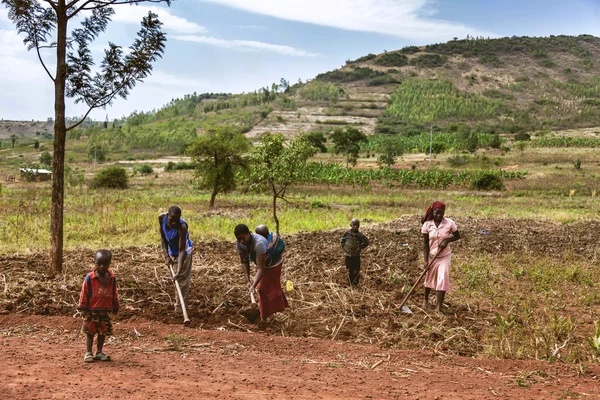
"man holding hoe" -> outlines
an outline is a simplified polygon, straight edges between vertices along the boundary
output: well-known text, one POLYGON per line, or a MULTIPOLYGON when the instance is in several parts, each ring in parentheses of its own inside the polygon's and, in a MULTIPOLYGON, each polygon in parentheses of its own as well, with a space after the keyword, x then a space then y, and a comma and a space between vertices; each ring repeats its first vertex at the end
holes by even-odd
MULTIPOLYGON (((192 243, 189 238, 188 225, 181 217, 181 209, 175 205, 169 208, 168 213, 162 213, 159 217, 159 222, 161 238, 161 244, 165 259, 165 263, 169 267, 176 262, 177 267, 174 273, 173 279, 179 283, 185 308, 188 309, 188 304, 190 281, 192 265, 192 243)), ((175 312, 183 312, 177 292, 175 294, 176 301, 175 306, 175 312)))

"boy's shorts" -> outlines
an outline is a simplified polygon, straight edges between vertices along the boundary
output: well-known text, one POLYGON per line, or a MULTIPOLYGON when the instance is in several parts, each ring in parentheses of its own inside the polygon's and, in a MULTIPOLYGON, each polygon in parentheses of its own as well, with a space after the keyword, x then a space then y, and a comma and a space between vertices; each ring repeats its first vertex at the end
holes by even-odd
POLYGON ((104 311, 90 311, 87 315, 83 317, 82 333, 90 335, 96 335, 94 334, 102 335, 113 336, 113 329, 111 320, 108 312, 104 311))

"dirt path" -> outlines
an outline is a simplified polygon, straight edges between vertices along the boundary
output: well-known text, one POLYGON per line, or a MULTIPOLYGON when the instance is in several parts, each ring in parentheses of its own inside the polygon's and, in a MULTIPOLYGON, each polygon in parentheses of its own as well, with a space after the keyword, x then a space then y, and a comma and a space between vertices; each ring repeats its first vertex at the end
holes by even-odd
POLYGON ((66 317, 12 315, 0 316, 0 344, 5 360, 0 371, 0 391, 5 399, 90 398, 125 398, 129 399, 186 398, 268 399, 274 398, 315 399, 327 398, 426 399, 477 399, 518 398, 537 399, 600 398, 600 367, 596 366, 583 370, 567 365, 528 361, 482 360, 412 351, 392 351, 373 346, 344 343, 321 339, 285 338, 272 333, 249 333, 193 329, 143 320, 117 323, 115 327, 116 337, 109 341, 104 350, 113 357, 113 362, 84 364, 82 360, 84 345, 83 338, 78 332, 80 320, 66 317), (142 335, 136 336, 134 328, 142 335))

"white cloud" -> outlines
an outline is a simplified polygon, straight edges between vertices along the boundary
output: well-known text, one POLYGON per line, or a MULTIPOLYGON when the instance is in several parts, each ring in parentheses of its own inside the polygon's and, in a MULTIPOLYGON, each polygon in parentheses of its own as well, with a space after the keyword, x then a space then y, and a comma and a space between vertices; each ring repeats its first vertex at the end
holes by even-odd
POLYGON ((303 22, 355 31, 361 31, 386 34, 405 38, 423 40, 447 40, 455 36, 461 38, 467 35, 486 36, 498 36, 493 33, 472 28, 463 24, 429 18, 435 11, 432 0, 279 0, 201 0, 287 20, 303 22))
POLYGON ((150 76, 144 80, 144 84, 162 86, 178 87, 183 88, 189 89, 190 92, 195 91, 207 86, 207 82, 189 77, 179 75, 177 76, 163 72, 159 71, 153 71, 151 76, 150 76))
MULTIPOLYGON (((11 87, 20 82, 26 82, 28 83, 45 80, 51 81, 43 72, 43 68, 37 59, 34 52, 28 52, 22 40, 15 31, 0 30, 0 82, 3 82, 3 92, 6 88, 4 84, 10 84, 11 87)), ((53 64, 47 65, 51 69, 53 64)))
POLYGON ((184 34, 196 34, 206 32, 206 28, 188 20, 171 14, 168 9, 154 6, 130 6, 128 7, 115 7, 116 14, 113 17, 113 21, 125 23, 129 23, 139 25, 139 24, 143 17, 147 16, 149 11, 151 11, 158 15, 159 19, 163 24, 163 30, 184 34))
POLYGON ((215 38, 214 37, 190 35, 175 35, 170 38, 177 40, 206 44, 219 47, 237 50, 248 51, 266 51, 288 56, 309 57, 315 57, 320 54, 307 52, 307 51, 284 45, 279 45, 256 41, 240 40, 227 40, 215 38))
POLYGON ((255 25, 236 25, 237 28, 247 30, 268 30, 268 28, 263 26, 255 25))

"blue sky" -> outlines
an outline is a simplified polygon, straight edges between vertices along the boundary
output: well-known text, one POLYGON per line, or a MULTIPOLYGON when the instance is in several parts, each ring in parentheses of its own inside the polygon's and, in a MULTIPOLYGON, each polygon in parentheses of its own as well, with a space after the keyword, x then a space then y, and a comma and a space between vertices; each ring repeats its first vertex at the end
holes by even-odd
MULTIPOLYGON (((135 87, 127 100, 118 99, 111 107, 91 113, 94 119, 121 117, 135 111, 151 110, 187 93, 251 91, 278 81, 282 77, 294 82, 311 78, 318 74, 341 66, 345 60, 406 46, 446 41, 456 37, 463 38, 467 35, 498 37, 515 35, 540 36, 564 34, 578 35, 584 33, 600 36, 600 0, 319 0, 175 0, 170 8, 150 3, 146 6, 115 6, 116 13, 107 31, 93 44, 93 52, 99 63, 103 47, 110 41, 127 48, 132 41, 142 18, 150 9, 158 13, 168 37, 167 47, 163 58, 154 65, 153 75, 135 87)), ((28 52, 7 16, 6 10, 0 7, 0 118, 26 120, 47 118, 53 116, 53 86, 33 52, 28 52)), ((68 102, 67 116, 84 115, 85 107, 68 102)), ((55 68, 51 52, 43 54, 49 66, 55 68)))

